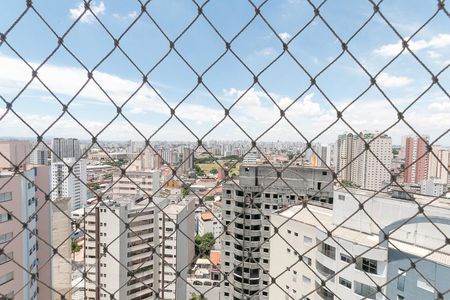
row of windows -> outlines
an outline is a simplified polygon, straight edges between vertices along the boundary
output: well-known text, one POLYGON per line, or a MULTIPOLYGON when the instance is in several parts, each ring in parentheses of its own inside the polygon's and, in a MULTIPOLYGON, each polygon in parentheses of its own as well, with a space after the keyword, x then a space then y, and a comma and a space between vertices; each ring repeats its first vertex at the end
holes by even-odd
POLYGON ((0 202, 4 202, 12 200, 12 192, 3 192, 5 193, 0 193, 0 202))

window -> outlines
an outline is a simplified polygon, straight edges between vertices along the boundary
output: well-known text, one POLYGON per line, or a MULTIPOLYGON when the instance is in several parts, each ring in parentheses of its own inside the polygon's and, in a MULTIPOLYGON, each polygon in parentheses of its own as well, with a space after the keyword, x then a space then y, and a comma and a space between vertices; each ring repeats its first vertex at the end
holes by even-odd
POLYGON ((304 236, 304 244, 311 244, 312 242, 312 238, 307 236, 304 236))
POLYGON ((0 257, 0 265, 9 261, 10 261, 13 256, 13 252, 10 252, 6 254, 1 254, 0 257))
POLYGON ((0 202, 4 202, 12 200, 12 192, 7 192, 3 193, 0 193, 0 202))
POLYGON ((434 294, 435 290, 427 281, 422 278, 418 278, 417 281, 417 287, 427 291, 434 294))
POLYGON ((376 294, 377 292, 375 287, 371 286, 361 283, 355 281, 355 283, 354 292, 359 295, 370 299, 376 299, 376 294))
POLYGON ((11 232, 3 234, 0 235, 0 244, 5 243, 12 239, 13 237, 13 233, 11 232))
POLYGON ((311 279, 306 276, 303 276, 302 279, 303 283, 306 284, 310 284, 311 283, 311 279))
POLYGON ((0 223, 2 223, 8 221, 12 219, 10 214, 8 213, 1 213, 0 216, 0 223))
POLYGON ((345 195, 338 195, 338 200, 345 200, 345 195))
POLYGON ((339 277, 339 284, 340 284, 350 289, 352 288, 352 284, 351 281, 345 279, 341 277, 339 277))
POLYGON ((291 230, 287 230, 287 233, 290 234, 291 234, 291 230))
POLYGON ((14 276, 13 277, 13 272, 10 272, 4 275, 0 276, 0 286, 12 280, 13 280, 14 276))
POLYGON ((404 291, 404 287, 405 283, 406 273, 403 272, 406 270, 402 269, 398 269, 398 272, 399 276, 397 278, 397 289, 401 291, 404 291))
POLYGON ((347 263, 352 263, 352 258, 349 256, 345 254, 340 254, 340 258, 342 262, 343 261, 347 263))
POLYGON ((356 264, 356 269, 369 273, 373 274, 377 274, 377 261, 375 260, 370 259, 366 258, 358 258, 356 264))
POLYGON ((335 259, 335 254, 336 250, 335 247, 332 246, 323 242, 321 244, 319 240, 318 239, 317 243, 320 243, 318 247, 319 247, 319 252, 320 252, 326 256, 330 258, 335 259))
POLYGON ((306 256, 303 256, 303 260, 307 265, 311 266, 312 261, 310 260, 312 259, 306 256))
POLYGON ((405 299, 404 296, 400 295, 397 295, 397 300, 404 300, 405 299))

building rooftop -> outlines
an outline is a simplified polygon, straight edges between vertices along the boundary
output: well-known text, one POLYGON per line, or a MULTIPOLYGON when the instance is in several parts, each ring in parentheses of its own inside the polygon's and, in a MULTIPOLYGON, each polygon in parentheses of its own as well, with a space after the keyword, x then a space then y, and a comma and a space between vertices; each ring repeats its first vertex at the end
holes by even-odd
POLYGON ((211 262, 215 265, 219 265, 221 261, 221 251, 217 250, 211 250, 210 253, 210 258, 211 262))
MULTIPOLYGON (((414 197, 413 200, 404 199, 396 197, 393 197, 393 193, 389 193, 385 192, 376 194, 375 197, 380 198, 389 199, 397 201, 406 201, 408 202, 415 201, 421 205, 426 205, 431 206, 438 207, 450 210, 450 198, 442 196, 441 197, 429 196, 424 195, 415 193, 408 191, 408 193, 414 197)), ((348 191, 356 196, 369 197, 373 196, 375 192, 368 190, 352 188, 347 188, 348 191)), ((342 187, 339 187, 334 190, 336 191, 341 192, 348 192, 342 187)))
MULTIPOLYGON (((299 205, 295 205, 287 208, 276 211, 274 213, 287 219, 290 218, 296 221, 316 227, 320 230, 325 231, 327 230, 332 231, 333 237, 339 238, 369 247, 382 248, 382 245, 379 245, 379 238, 378 234, 370 234, 351 229, 333 224, 333 212, 328 209, 316 206, 310 206, 306 209, 299 205)), ((450 246, 448 245, 433 253, 433 249, 428 249, 409 243, 391 238, 389 241, 393 246, 404 253, 407 253, 419 257, 426 257, 426 259, 443 265, 450 266, 450 246)))
POLYGON ((201 214, 201 219, 204 221, 210 221, 214 218, 213 217, 212 213, 208 211, 209 212, 205 212, 201 214))

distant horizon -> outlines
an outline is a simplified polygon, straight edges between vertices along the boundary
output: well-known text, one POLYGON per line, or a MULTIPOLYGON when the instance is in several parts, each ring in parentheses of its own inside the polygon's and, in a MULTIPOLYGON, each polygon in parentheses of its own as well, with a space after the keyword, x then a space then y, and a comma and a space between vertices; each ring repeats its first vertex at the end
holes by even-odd
MULTIPOLYGON (((50 146, 47 142, 51 142, 52 139, 57 138, 73 138, 78 139, 81 143, 86 144, 90 144, 92 143, 91 139, 81 138, 76 137, 72 136, 57 136, 53 137, 45 137, 43 140, 50 146)), ((308 143, 304 140, 258 140, 257 143, 288 143, 292 144, 301 143, 308 143)), ((36 137, 24 137, 4 136, 0 136, 0 141, 17 140, 24 140, 32 142, 36 142, 36 137)), ((202 139, 203 142, 222 142, 251 143, 250 139, 245 140, 241 139, 232 140, 226 139, 202 139)), ((151 143, 192 143, 197 144, 197 140, 191 139, 193 140, 150 140, 151 143)), ((105 143, 128 143, 130 142, 145 143, 145 140, 136 140, 132 139, 128 140, 103 140, 101 139, 96 142, 105 143)), ((401 147, 401 138, 408 136, 416 136, 411 134, 401 136, 398 142, 391 136, 392 140, 392 147, 401 147)), ((331 144, 335 144, 337 140, 337 135, 335 141, 329 142, 314 141, 313 144, 319 144, 327 146, 331 144)), ((446 147, 450 147, 450 140, 448 144, 442 143, 440 139, 433 145, 446 147)), ((434 141, 430 136, 430 141, 433 142, 434 141)))

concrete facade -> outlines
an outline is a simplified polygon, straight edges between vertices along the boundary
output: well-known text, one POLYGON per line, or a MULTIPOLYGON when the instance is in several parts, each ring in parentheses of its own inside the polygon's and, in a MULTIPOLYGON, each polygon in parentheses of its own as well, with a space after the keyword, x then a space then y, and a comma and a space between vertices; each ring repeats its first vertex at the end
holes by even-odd
MULTIPOLYGON (((4 250, 0 257, 0 294, 7 299, 48 299, 49 293, 44 288, 38 295, 38 281, 29 274, 38 271, 39 262, 45 263, 47 259, 46 251, 39 251, 37 235, 44 239, 49 237, 49 224, 48 213, 44 208, 38 215, 37 210, 38 202, 42 205, 44 201, 43 193, 48 193, 48 167, 42 166, 34 168, 23 170, 21 175, 15 175, 9 172, 0 171, 0 185, 2 189, 0 193, 0 225, 0 247, 4 250), (27 228, 24 230, 21 222, 27 222, 27 228), (41 190, 37 189, 36 183, 41 190)), ((50 280, 50 273, 49 269, 42 269, 42 280, 48 284, 50 280)))
POLYGON ((86 185, 87 179, 86 161, 82 159, 77 162, 75 158, 64 158, 63 161, 52 162, 51 167, 51 185, 53 192, 51 193, 52 201, 60 197, 71 197, 71 210, 75 210, 85 206, 87 199, 87 189, 86 185), (69 172, 69 167, 72 167, 72 172, 69 172))
MULTIPOLYGON (((279 228, 279 234, 272 237, 270 252, 271 256, 270 275, 277 278, 277 285, 271 285, 269 294, 278 300, 287 293, 291 296, 313 299, 360 299, 364 297, 371 299, 438 299, 438 292, 447 291, 450 287, 450 251, 447 247, 441 248, 446 239, 440 231, 449 237, 450 225, 448 199, 443 197, 431 203, 433 197, 415 196, 414 201, 395 193, 381 193, 377 195, 367 191, 351 189, 351 194, 340 188, 335 194, 333 211, 318 207, 310 207, 308 211, 299 206, 294 206, 272 213, 271 220, 275 227, 279 228), (416 202, 421 205, 430 204, 423 209, 428 218, 418 213, 416 202), (380 229, 389 234, 389 242, 384 240, 384 234, 380 229), (412 269, 410 262, 422 258, 412 269), (363 201, 365 211, 359 210, 359 205, 363 201), (376 285, 382 286, 381 293, 377 293, 376 285), (328 236, 327 231, 332 231, 332 239, 328 236), (325 288, 321 285, 322 279, 326 284, 325 288), (439 231, 430 221, 439 226, 439 231), (302 261, 298 260, 301 254, 302 261)), ((446 295, 441 299, 449 299, 450 295, 446 295)))
POLYGON ((146 193, 151 196, 158 191, 161 185, 160 180, 161 172, 158 170, 149 170, 145 171, 127 171, 126 176, 122 176, 118 173, 113 173, 113 182, 115 183, 112 189, 114 197, 135 197, 140 195, 144 196, 146 193))
POLYGON ((222 239, 222 258, 221 269, 227 276, 221 286, 221 299, 269 299, 273 299, 266 287, 270 284, 270 278, 267 273, 269 269, 270 251, 269 238, 271 234, 271 225, 269 221, 270 213, 283 207, 308 201, 327 207, 332 206, 332 176, 329 170, 322 168, 294 167, 289 168, 284 171, 280 168, 275 170, 270 166, 248 166, 244 165, 240 167, 239 186, 232 182, 225 183, 223 187, 223 221, 227 226, 227 230, 222 239), (277 178, 280 174, 284 181, 277 178))

